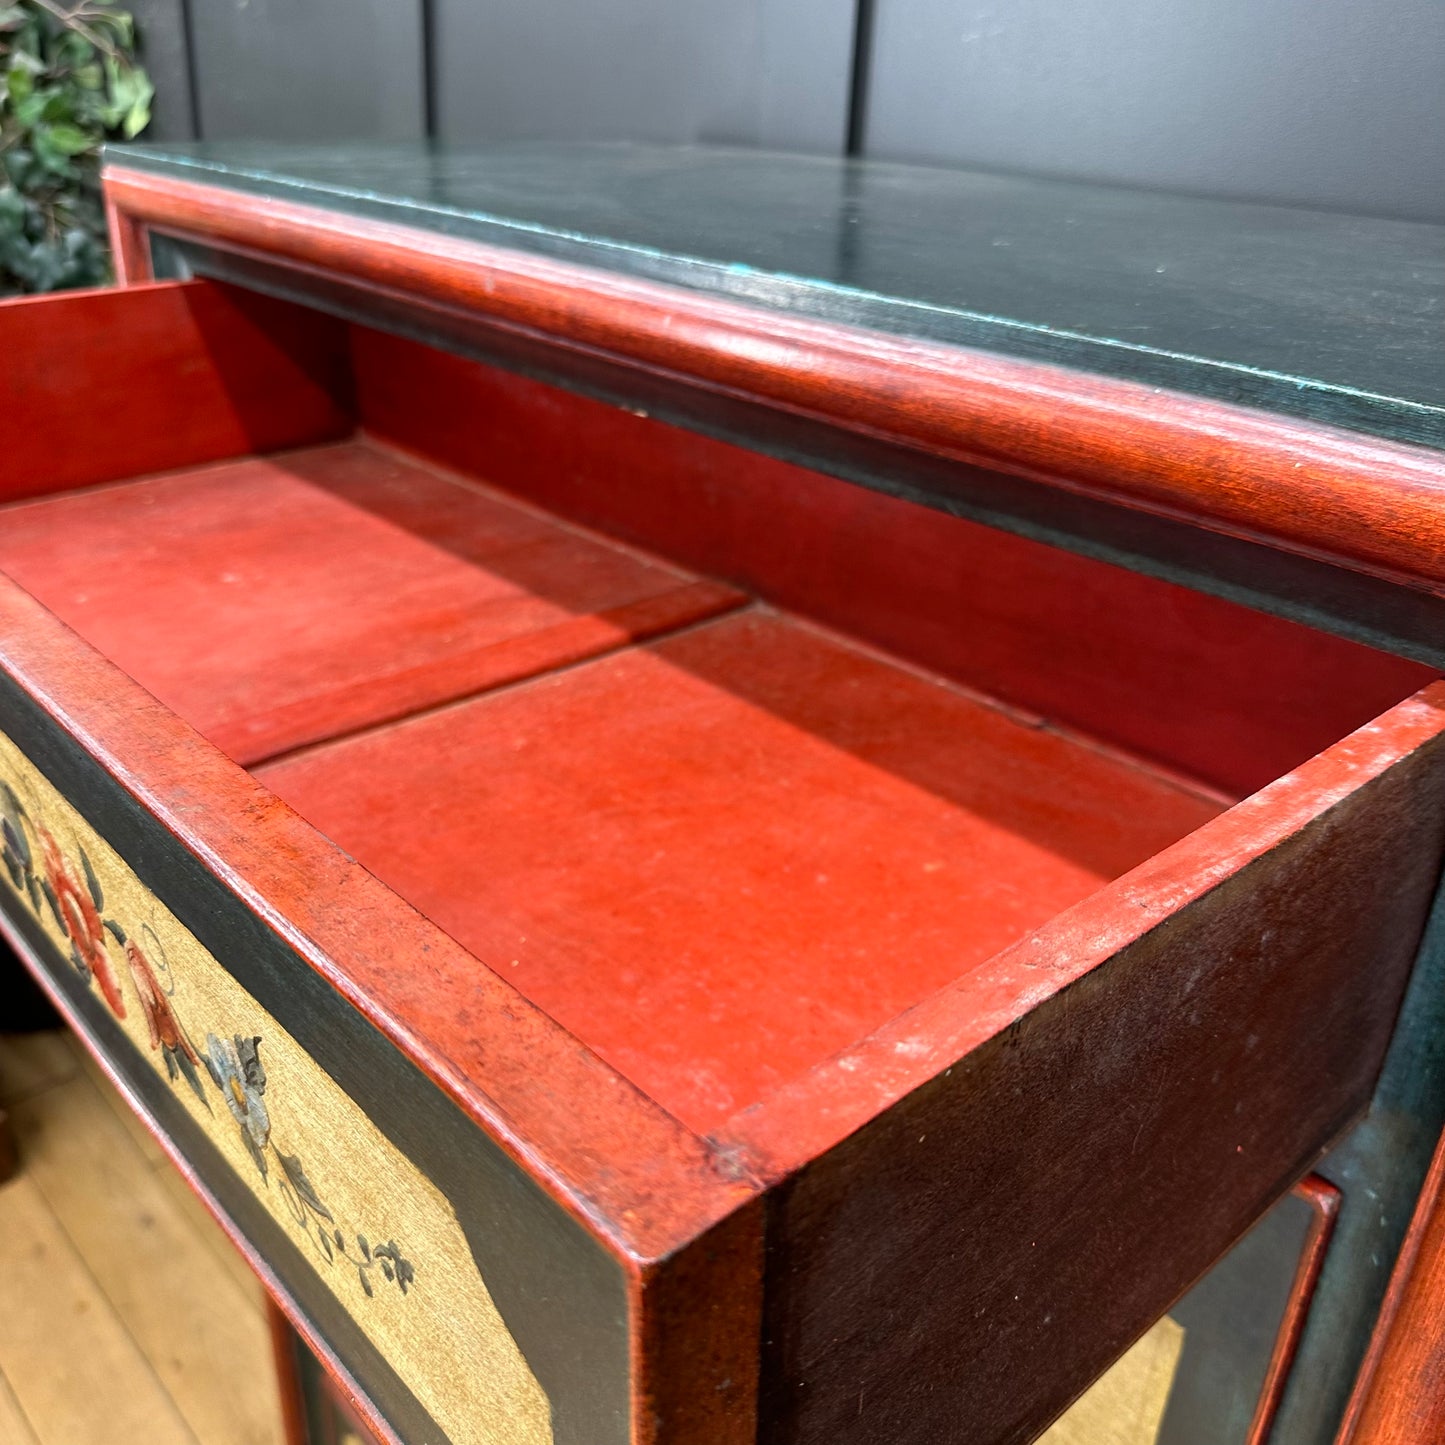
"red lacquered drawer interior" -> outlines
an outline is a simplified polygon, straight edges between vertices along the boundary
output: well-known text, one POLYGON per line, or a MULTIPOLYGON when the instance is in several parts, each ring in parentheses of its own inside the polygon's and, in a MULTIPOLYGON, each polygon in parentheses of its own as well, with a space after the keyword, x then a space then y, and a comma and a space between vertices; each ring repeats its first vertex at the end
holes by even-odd
POLYGON ((0 533, 0 567, 216 744, 243 763, 444 702, 698 619, 745 600, 740 595, 566 526, 507 499, 364 444, 347 442, 270 457, 243 459, 21 504, 8 513, 0 533))
POLYGON ((361 441, 68 493, 11 507, 0 532, 0 567, 321 829, 691 1127, 706 1131, 861 1037, 1221 811, 1221 801, 1140 762, 758 605, 710 622, 748 599, 361 441))
POLYGON ((850 1044, 1220 811, 1219 803, 1085 742, 1010 716, 997 707, 776 613, 754 610, 260 769, 268 786, 694 1129, 705 1132, 850 1044))
POLYGON ((625 1340, 665 1344, 714 1394, 738 1380, 763 1432, 736 1413, 737 1437, 794 1443, 930 1438, 961 1400, 988 1399, 990 1439, 1018 1439, 1056 1414, 1291 1185, 1369 1097, 1440 870, 1445 697, 1427 669, 1210 597, 938 513, 459 357, 210 283, 182 283, 0 306, 0 344, 27 362, 0 374, 0 408, 28 421, 0 456, 5 686, 41 719, 30 764, 59 747, 123 799, 110 824, 143 858, 158 836, 178 849, 162 892, 205 881, 246 914, 238 958, 260 937, 297 945, 275 988, 365 1016, 417 1073, 411 1087, 465 1101, 484 1147, 496 1141, 633 1271, 625 1340), (680 1335, 665 1302, 707 1260, 680 1335))
MULTIPOLYGON (((335 405, 299 417, 276 442, 313 445, 128 478, 11 503, 0 525, 0 568, 377 875, 692 1128, 705 1133, 861 1039, 1220 813, 1264 759, 1298 761, 1429 680, 1425 669, 1216 601, 917 508, 695 438, 693 451, 673 456, 677 432, 580 400, 560 416, 556 393, 408 344, 355 330, 342 345, 340 392, 365 433, 340 440, 335 405), (629 536, 626 545, 535 505, 538 496, 629 536), (645 457, 617 425, 650 427, 645 457), (758 602, 756 594, 814 611, 814 620, 758 602), (630 544, 642 541, 682 556, 689 567, 630 544)), ((296 318, 288 313, 276 345, 294 354, 296 318)))

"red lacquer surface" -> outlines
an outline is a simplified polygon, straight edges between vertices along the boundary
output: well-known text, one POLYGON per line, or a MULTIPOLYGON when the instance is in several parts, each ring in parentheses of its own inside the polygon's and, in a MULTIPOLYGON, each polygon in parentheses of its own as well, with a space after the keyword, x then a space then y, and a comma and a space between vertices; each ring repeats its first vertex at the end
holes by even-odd
POLYGON ((210 282, 164 282, 124 288, 22 298, 0 302, 0 500, 8 500, 229 457, 334 439, 351 431, 349 366, 344 325, 319 313, 210 282))
POLYGON ((367 445, 354 443, 232 463, 18 505, 0 514, 0 567, 215 743, 243 763, 528 675, 712 614, 741 600, 733 593, 367 445))
POLYGON ((1335 1445, 1436 1445, 1445 1435, 1445 1142, 1443 1138, 1437 1148, 1392 1272, 1391 1279, 1335 1445))
POLYGON ((1219 806, 1133 765, 778 615, 753 610, 444 712, 262 768, 268 786, 691 1127, 705 1131, 841 1049, 1215 814, 1219 806))
POLYGON ((1263 786, 1433 679, 1432 669, 1209 596, 883 495, 745 449, 402 339, 356 327, 353 348, 361 425, 393 441, 855 635, 995 696, 1136 752, 1237 796, 1263 786))

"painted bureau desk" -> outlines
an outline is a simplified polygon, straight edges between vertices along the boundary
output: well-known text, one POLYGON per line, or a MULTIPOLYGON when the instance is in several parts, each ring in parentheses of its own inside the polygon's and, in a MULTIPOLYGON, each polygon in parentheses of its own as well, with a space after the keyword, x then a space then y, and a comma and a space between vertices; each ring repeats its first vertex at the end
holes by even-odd
POLYGON ((415 1445, 893 1445, 1032 1441, 1107 1369, 1154 1348, 1166 1389, 1137 1439, 1329 1442, 1342 1419, 1441 1125, 1441 943, 1429 925, 1445 844, 1445 442, 1439 228, 932 170, 736 152, 618 146, 323 149, 225 145, 113 151, 105 172, 122 288, 0 306, 0 806, 4 930, 272 1289, 302 1367, 379 1436, 415 1445))

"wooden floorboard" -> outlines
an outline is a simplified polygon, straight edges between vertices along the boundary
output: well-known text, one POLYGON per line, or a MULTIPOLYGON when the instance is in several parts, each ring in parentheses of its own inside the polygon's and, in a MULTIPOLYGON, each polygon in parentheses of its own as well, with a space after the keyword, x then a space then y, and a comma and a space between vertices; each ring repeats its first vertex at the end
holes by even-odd
POLYGON ((39 1445, 38 1439, 31 1428, 6 1378, 0 1373, 0 1441, 5 1445, 39 1445))
POLYGON ((74 1035, 64 1035, 70 1054, 90 1079, 147 1161, 153 1165, 165 1165, 169 1170, 169 1162, 153 1134, 110 1082, 89 1052, 74 1035))
POLYGON ((218 1226, 207 1208, 170 1162, 151 1132, 110 1083, 91 1055, 73 1034, 65 1036, 73 1055, 137 1147, 152 1166, 157 1178, 192 1225, 198 1236, 252 1302, 258 1315, 264 1315, 265 1299, 263 1288, 240 1252, 218 1226))
POLYGON ((5 1035, 0 1046, 0 1105, 14 1105, 74 1077, 78 1070, 77 1058, 67 1033, 56 1030, 23 1035, 5 1035))
POLYGON ((51 1211, 35 1182, 24 1172, 0 1190, 0 1238, 6 1239, 5 1308, 0 1309, 0 1367, 41 1445, 99 1445, 103 1441, 145 1441, 149 1445, 199 1445, 51 1211))
POLYGON ((251 1303, 258 1317, 264 1313, 265 1291, 242 1255, 216 1224, 209 1211, 178 1172, 167 1164, 155 1170, 157 1179, 172 1198, 177 1208, 190 1222, 197 1235, 251 1303))
POLYGON ((59 1034, 0 1039, 0 1077, 22 1081, 11 1110, 21 1146, 21 1173, 0 1191, 0 1231, 12 1263, 0 1276, 0 1442, 19 1445, 105 1445, 133 1441, 154 1445, 281 1445, 283 1434, 260 1287, 220 1230, 97 1069, 80 1066, 78 1048, 59 1034))

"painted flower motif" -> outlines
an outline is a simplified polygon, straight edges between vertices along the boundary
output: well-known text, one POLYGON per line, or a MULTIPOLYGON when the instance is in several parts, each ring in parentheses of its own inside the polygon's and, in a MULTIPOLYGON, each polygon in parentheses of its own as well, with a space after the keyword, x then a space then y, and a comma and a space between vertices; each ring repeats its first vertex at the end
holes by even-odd
MULTIPOLYGON (((27 897, 36 916, 43 917, 47 906, 47 899, 36 871, 34 854, 30 841, 30 833, 34 831, 34 825, 15 791, 7 784, 0 780, 0 859, 13 887, 27 897)), ((57 925, 61 921, 56 913, 57 925)))
POLYGON ((126 1017, 118 974, 112 965, 108 939, 120 947, 146 1022, 151 1049, 163 1057, 171 1084, 183 1077, 209 1112, 213 1109, 197 1068, 203 1065, 239 1127, 241 1138, 263 1179, 269 1185, 268 1149, 278 1165, 276 1183, 297 1224, 306 1232, 329 1265, 344 1261, 355 1269, 364 1294, 373 1297, 380 1277, 406 1295, 415 1282, 416 1270, 393 1239, 373 1246, 364 1234, 347 1235, 315 1189, 299 1156, 287 1153, 271 1140, 271 1120, 263 1097, 268 1083, 259 1055, 260 1037, 233 1035, 228 1042, 208 1032, 204 1054, 195 1047, 171 1001, 174 985, 164 946, 148 922, 140 926, 148 941, 145 947, 114 918, 106 916, 103 889, 84 848, 76 843, 77 863, 66 856, 50 831, 39 825, 9 783, 0 778, 0 873, 30 904, 38 920, 48 912, 71 948, 71 963, 86 980, 97 984, 113 1015, 126 1017))
POLYGON ((160 1051, 165 1061, 168 1077, 173 1082, 179 1077, 184 1077, 193 1091, 209 1112, 210 1106, 196 1069, 199 1057, 175 1014, 150 962, 135 939, 127 937, 119 924, 107 919, 104 925, 122 945, 128 968, 147 1022, 151 1047, 160 1051))
POLYGON ((33 878, 33 857, 26 830, 27 814, 17 795, 7 784, 0 782, 0 859, 17 891, 28 892, 38 911, 40 904, 33 878))
POLYGON ((75 877, 71 867, 52 835, 43 827, 37 826, 44 877, 41 886, 62 932, 71 944, 71 960, 78 972, 97 983, 110 1010, 118 1018, 125 1016, 125 1004, 107 952, 101 913, 104 907, 103 892, 83 850, 81 857, 86 882, 83 886, 75 877))
POLYGON ((235 1035, 230 1043, 209 1032, 206 1041, 208 1070, 240 1128, 241 1137, 263 1178, 269 1176, 264 1151, 270 1139, 270 1119, 262 1096, 266 1087, 266 1076, 258 1055, 259 1036, 248 1039, 235 1035))

